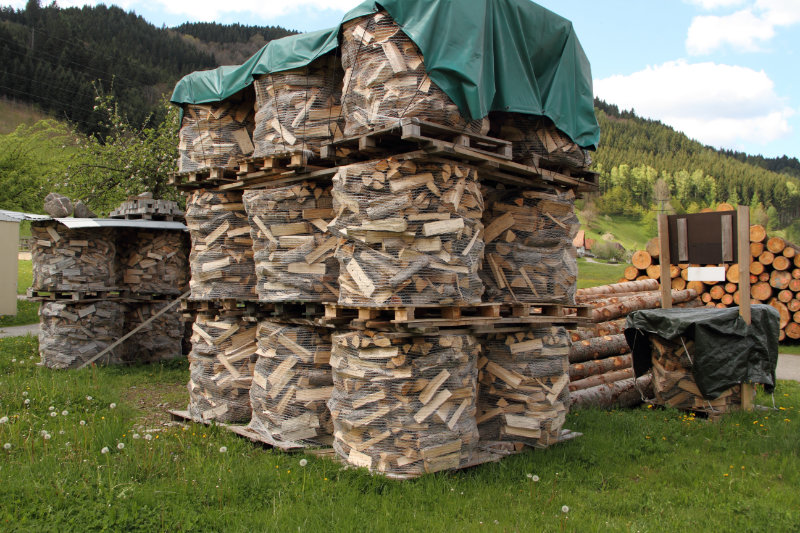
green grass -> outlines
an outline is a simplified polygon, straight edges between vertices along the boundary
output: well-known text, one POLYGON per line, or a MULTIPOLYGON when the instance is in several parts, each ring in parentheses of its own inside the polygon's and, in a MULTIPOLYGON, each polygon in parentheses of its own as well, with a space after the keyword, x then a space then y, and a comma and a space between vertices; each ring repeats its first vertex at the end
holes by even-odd
POLYGON ((800 343, 797 343, 797 341, 793 341, 792 340, 793 344, 786 344, 782 343, 779 348, 780 353, 783 354, 800 355, 800 343))
MULTIPOLYGON (((0 445, 10 443, 10 450, 0 449, 0 522, 4 530, 227 531, 299 530, 304 531, 565 531, 753 531, 768 525, 773 531, 795 531, 800 520, 800 461, 798 454, 800 384, 780 382, 774 400, 784 410, 730 415, 716 423, 697 420, 672 410, 635 409, 614 411, 580 410, 569 415, 566 426, 585 435, 547 450, 528 451, 495 464, 400 483, 342 467, 331 460, 278 452, 254 445, 218 427, 168 425, 162 407, 183 408, 186 400, 187 363, 73 371, 53 371, 35 366, 37 343, 32 337, 0 339, 0 415, 10 417, 0 428, 0 445), (540 476, 535 483, 526 474, 540 476)), ((761 395, 758 403, 772 405, 771 398, 761 395)))
POLYGON ((587 237, 597 240, 601 240, 603 235, 607 233, 613 234, 616 242, 619 242, 626 250, 631 251, 644 249, 647 241, 656 236, 656 233, 648 228, 646 224, 637 219, 623 216, 608 217, 604 216, 597 216, 592 225, 587 228, 585 221, 579 216, 582 228, 586 230, 587 237))
POLYGON ((617 283, 623 275, 624 270, 627 265, 623 264, 613 264, 590 262, 583 258, 578 258, 578 272, 577 289, 613 283, 617 283))
POLYGON ((21 124, 33 125, 40 120, 48 118, 48 116, 30 104, 14 102, 4 99, 0 99, 0 135, 12 132, 21 124))
POLYGON ((27 290, 32 284, 32 260, 18 260, 17 294, 26 294, 27 290))
MULTIPOLYGON (((17 300, 17 315, 0 316, 0 327, 7 327, 34 324, 39 321, 38 315, 39 303, 22 300, 17 300)), ((19 260, 18 265, 17 294, 25 294, 32 283, 32 262, 29 260, 19 260)))

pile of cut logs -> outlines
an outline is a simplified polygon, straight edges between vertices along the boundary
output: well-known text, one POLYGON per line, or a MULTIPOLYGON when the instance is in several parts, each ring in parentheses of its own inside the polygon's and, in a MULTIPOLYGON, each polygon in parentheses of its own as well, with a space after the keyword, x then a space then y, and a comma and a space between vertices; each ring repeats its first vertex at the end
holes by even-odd
MULTIPOLYGON (((124 305, 118 302, 108 301, 74 303, 57 301, 41 303, 39 311, 40 320, 39 349, 42 364, 48 368, 61 369, 78 368, 111 345, 123 335, 124 305)), ((124 346, 113 349, 95 362, 98 364, 118 364, 125 361, 124 346)))
POLYGON ((183 232, 127 229, 119 232, 117 241, 120 267, 124 286, 132 292, 171 295, 183 294, 188 283, 188 243, 183 232))
POLYGON ((582 148, 576 144, 566 135, 555 127, 553 123, 549 118, 541 116, 534 116, 517 113, 496 112, 490 114, 491 126, 490 135, 512 141, 513 157, 514 161, 531 166, 539 166, 542 159, 558 164, 576 168, 588 168, 591 164, 591 159, 587 150, 582 148))

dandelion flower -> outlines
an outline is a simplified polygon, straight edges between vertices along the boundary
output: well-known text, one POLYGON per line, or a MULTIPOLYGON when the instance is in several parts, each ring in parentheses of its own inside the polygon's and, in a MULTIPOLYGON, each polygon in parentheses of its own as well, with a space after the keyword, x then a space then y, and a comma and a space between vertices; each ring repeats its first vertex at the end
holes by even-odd
POLYGON ((22 395, 23 397, 27 397, 29 393, 27 391, 23 391, 22 395))
POLYGON ((140 439, 140 435, 138 433, 134 433, 132 436, 133 439, 135 440, 140 439))
POLYGON ((64 410, 61 412, 62 416, 66 416, 70 413, 66 410, 64 410))
POLYGON ((0 424, 4 424, 8 422, 8 420, 9 420, 7 416, 4 416, 0 418, 0 424))
POLYGON ((85 420, 80 420, 79 424, 82 426, 84 426, 86 424, 85 420))
POLYGON ((121 442, 117 444, 117 449, 120 450, 124 449, 125 445, 125 444, 121 442))
POLYGON ((146 434, 144 437, 145 440, 149 441, 153 438, 151 434, 146 434))
POLYGON ((107 447, 103 447, 101 450, 101 454, 107 454, 109 452, 109 448, 107 447))
POLYGON ((533 474, 529 473, 527 473, 526 476, 527 478, 531 479, 533 478, 533 474))
POLYGON ((44 440, 49 440, 51 439, 51 435, 48 433, 47 433, 43 436, 44 440))
POLYGON ((24 405, 26 405, 26 406, 30 404, 30 399, 25 399, 24 401, 24 405))
POLYGON ((40 432, 40 436, 45 436, 43 435, 47 434, 47 431, 46 430, 41 430, 40 432))
POLYGON ((17 362, 17 360, 18 359, 14 358, 10 361, 13 363, 17 362))
POLYGON ((59 435, 64 435, 65 433, 65 432, 63 429, 59 431, 59 435))
POLYGON ((569 511, 569 507, 567 505, 563 505, 561 509, 562 513, 568 513, 569 511))
POLYGON ((304 467, 306 466, 308 462, 307 459, 304 458, 299 461, 299 465, 302 467, 304 467))
POLYGON ((535 482, 538 482, 540 479, 538 475, 533 475, 531 479, 535 482))
POLYGON ((116 407, 116 403, 112 403, 109 405, 110 409, 115 409, 116 407))
POLYGON ((4 447, 5 450, 10 450, 12 446, 11 443, 7 442, 8 443, 5 443, 3 447, 4 447))
POLYGON ((91 401, 93 399, 92 396, 86 396, 86 400, 89 401, 91 401))
POLYGON ((53 410, 50 414, 51 417, 56 417, 57 415, 58 414, 54 411, 53 410))
POLYGON ((50 411, 54 411, 55 409, 55 407, 53 406, 51 406, 47 409, 50 411))
POLYGON ((227 451, 227 447, 223 446, 219 448, 219 452, 222 453, 228 452, 227 451))

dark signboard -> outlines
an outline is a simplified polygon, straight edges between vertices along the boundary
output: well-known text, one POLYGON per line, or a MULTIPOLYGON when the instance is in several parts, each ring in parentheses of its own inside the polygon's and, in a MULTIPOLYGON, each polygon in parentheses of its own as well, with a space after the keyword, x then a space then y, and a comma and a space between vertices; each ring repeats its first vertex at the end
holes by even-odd
POLYGON ((735 232, 737 227, 737 211, 722 211, 684 215, 672 215, 668 217, 670 259, 672 264, 687 263, 705 265, 711 265, 736 262, 738 258, 737 241, 735 232))

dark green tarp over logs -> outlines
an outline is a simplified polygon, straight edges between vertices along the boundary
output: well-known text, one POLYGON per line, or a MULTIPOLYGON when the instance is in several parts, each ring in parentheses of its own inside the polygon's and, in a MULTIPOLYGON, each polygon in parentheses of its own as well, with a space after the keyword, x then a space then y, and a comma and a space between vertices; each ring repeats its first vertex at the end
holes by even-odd
MULTIPOLYGON (((474 119, 482 118, 492 111, 505 111, 547 116, 579 145, 595 149, 599 141, 599 128, 594 113, 591 68, 570 21, 528 0, 367 0, 345 15, 344 22, 385 9, 422 51, 428 75, 456 104, 464 115, 474 119)), ((340 26, 332 29, 286 37, 269 43, 242 65, 192 73, 179 81, 171 99, 176 104, 220 101, 248 86, 255 76, 302 67, 337 47, 340 26)))
POLYGON ((695 340, 695 350, 690 355, 692 363, 692 375, 703 397, 707 399, 714 399, 731 387, 742 382, 761 383, 769 393, 774 389, 778 355, 779 313, 772 306, 758 304, 751 307, 752 324, 748 326, 739 315, 739 308, 715 309, 704 308, 692 309, 661 309, 637 311, 627 315, 625 337, 632 350, 634 371, 637 377, 646 373, 652 366, 652 347, 648 336, 654 334, 669 340, 695 340))

